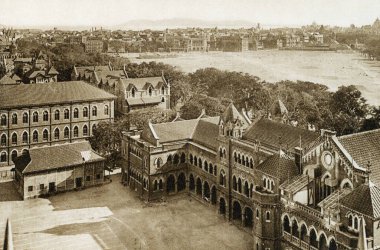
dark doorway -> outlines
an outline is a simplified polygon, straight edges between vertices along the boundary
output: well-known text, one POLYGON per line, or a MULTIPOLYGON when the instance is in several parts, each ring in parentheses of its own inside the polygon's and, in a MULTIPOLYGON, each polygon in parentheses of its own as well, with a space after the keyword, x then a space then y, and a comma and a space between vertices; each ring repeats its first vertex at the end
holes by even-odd
POLYGON ((167 179, 167 192, 170 193, 175 191, 175 179, 173 175, 170 175, 167 179))
POLYGON ((207 181, 205 181, 204 184, 204 197, 208 202, 210 198, 210 189, 209 185, 207 181))
POLYGON ((190 174, 189 181, 189 187, 190 191, 194 191, 195 189, 195 182, 194 178, 192 174, 190 174))
POLYGON ((55 186, 55 182, 50 182, 49 185, 49 192, 55 192, 56 191, 55 186))
POLYGON ((233 220, 237 220, 241 221, 242 217, 241 215, 242 213, 241 207, 239 203, 240 202, 235 201, 233 204, 233 220))
POLYGON ((82 179, 83 178, 79 177, 75 179, 76 188, 78 188, 82 187, 82 179))
POLYGON ((217 198, 216 189, 214 185, 211 189, 211 202, 214 206, 215 205, 217 201, 217 198))
POLYGON ((247 207, 246 206, 244 213, 245 213, 244 216, 245 221, 244 222, 244 226, 247 227, 252 228, 253 226, 253 212, 251 208, 247 207))
POLYGON ((226 204, 224 198, 220 198, 220 203, 219 201, 220 205, 219 203, 220 209, 219 207, 220 214, 223 214, 223 216, 226 212, 226 204))
POLYGON ((202 183, 200 179, 201 178, 197 178, 196 187, 196 191, 197 195, 203 196, 202 195, 202 183))
POLYGON ((178 192, 184 190, 185 190, 186 186, 186 178, 184 173, 182 173, 178 176, 177 185, 177 190, 178 192))

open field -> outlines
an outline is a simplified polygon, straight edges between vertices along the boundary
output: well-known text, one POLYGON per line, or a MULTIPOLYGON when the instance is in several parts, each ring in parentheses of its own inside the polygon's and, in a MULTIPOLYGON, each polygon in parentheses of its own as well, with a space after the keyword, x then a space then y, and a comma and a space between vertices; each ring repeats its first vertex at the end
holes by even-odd
POLYGON ((48 199, 37 199, 25 201, 12 201, 0 202, 0 238, 3 239, 3 235, 6 217, 11 218, 15 249, 133 249, 252 249, 252 239, 250 235, 227 222, 217 214, 216 210, 198 202, 186 196, 164 203, 148 205, 140 201, 133 192, 119 183, 119 175, 112 177, 113 182, 99 187, 90 188, 82 191, 65 193, 53 196, 48 199))
POLYGON ((187 53, 183 53, 174 58, 144 59, 131 58, 131 62, 154 61, 163 62, 178 67, 186 72, 193 72, 200 68, 213 67, 223 70, 228 70, 248 73, 257 76, 266 81, 273 82, 284 80, 301 80, 324 84, 335 91, 339 85, 357 85, 371 104, 375 104, 380 105, 380 62, 370 61, 361 56, 359 53, 349 52, 329 52, 307 51, 291 51, 265 50, 263 51, 254 51, 239 53, 233 52, 187 53))

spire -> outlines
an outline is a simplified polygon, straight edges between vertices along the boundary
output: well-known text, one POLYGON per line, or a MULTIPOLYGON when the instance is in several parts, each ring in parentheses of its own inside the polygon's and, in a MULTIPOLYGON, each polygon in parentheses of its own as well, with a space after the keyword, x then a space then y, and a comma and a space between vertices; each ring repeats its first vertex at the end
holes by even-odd
POLYGON ((13 250, 13 243, 12 232, 10 220, 8 217, 5 230, 5 234, 4 243, 3 249, 6 250, 13 250))
POLYGON ((361 250, 367 250, 367 243, 365 227, 365 221, 363 216, 361 216, 361 221, 359 231, 358 245, 357 248, 361 250))

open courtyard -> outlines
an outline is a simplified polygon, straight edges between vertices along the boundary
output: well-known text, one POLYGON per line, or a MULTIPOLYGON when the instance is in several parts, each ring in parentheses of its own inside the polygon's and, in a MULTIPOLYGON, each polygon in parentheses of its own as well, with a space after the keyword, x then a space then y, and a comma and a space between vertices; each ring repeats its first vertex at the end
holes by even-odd
MULTIPOLYGON (((233 225, 219 215, 215 208, 201 203, 185 195, 174 197, 167 202, 148 204, 141 201, 135 192, 120 184, 120 176, 116 175, 112 177, 113 182, 97 187, 89 188, 81 191, 64 193, 44 199, 40 198, 25 201, 17 200, 16 194, 12 200, 8 195, 6 201, 0 202, 0 234, 3 239, 6 218, 11 218, 14 245, 15 249, 252 249, 252 237, 246 232, 233 225)), ((10 188, 9 183, 5 187, 10 188)))

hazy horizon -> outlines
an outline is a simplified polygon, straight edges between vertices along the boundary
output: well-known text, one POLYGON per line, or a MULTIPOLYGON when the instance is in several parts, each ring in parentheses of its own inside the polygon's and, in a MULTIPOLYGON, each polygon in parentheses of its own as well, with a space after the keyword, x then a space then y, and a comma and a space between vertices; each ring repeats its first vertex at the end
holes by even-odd
POLYGON ((126 23, 141 20, 158 23, 166 20, 177 19, 197 20, 204 22, 231 22, 253 24, 260 23, 265 26, 280 26, 297 27, 315 22, 319 24, 335 26, 348 26, 352 24, 359 26, 370 24, 379 16, 380 1, 372 0, 361 1, 355 0, 336 1, 320 0, 237 0, 233 1, 225 0, 214 0, 210 1, 194 0, 190 1, 178 0, 106 0, 83 0, 79 1, 71 0, 2 0, 0 4, 0 24, 7 26, 34 28, 61 27, 83 27, 102 26, 106 28, 122 25, 126 23))

